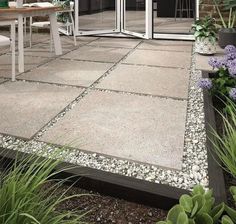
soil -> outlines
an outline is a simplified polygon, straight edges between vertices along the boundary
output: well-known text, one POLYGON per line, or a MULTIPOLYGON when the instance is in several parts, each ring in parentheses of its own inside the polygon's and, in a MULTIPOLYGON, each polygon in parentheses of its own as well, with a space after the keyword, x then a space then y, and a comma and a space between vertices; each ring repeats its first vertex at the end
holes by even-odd
POLYGON ((108 224, 114 223, 117 224, 153 224, 166 218, 167 212, 163 210, 142 205, 115 198, 109 196, 101 195, 98 193, 89 191, 76 187, 71 188, 66 185, 62 185, 59 190, 60 193, 67 191, 65 196, 84 194, 83 196, 78 197, 69 200, 59 206, 58 210, 65 210, 76 211, 84 213, 89 213, 84 217, 84 221, 89 223, 108 224))

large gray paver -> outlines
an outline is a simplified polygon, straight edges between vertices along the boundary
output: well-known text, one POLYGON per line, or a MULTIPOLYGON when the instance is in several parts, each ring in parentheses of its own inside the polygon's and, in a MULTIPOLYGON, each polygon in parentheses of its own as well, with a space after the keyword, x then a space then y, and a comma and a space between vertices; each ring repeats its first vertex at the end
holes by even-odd
POLYGON ((81 100, 77 106, 67 113, 63 119, 58 122, 42 136, 41 140, 51 143, 55 143, 63 145, 67 145, 94 152, 157 165, 177 169, 181 169, 183 150, 185 125, 186 105, 186 101, 179 101, 177 100, 130 95, 99 91, 92 91, 81 100), (82 145, 78 144, 82 141, 82 145))
POLYGON ((137 45, 142 41, 138 39, 126 38, 101 38, 97 40, 90 43, 89 45, 102 47, 106 47, 127 48, 133 48, 137 46, 137 45))
POLYGON ((111 89, 115 90, 133 92, 149 94, 166 96, 182 98, 187 98, 188 94, 188 90, 189 72, 187 69, 176 69, 172 68, 152 67, 144 66, 126 65, 124 64, 119 66, 109 74, 97 87, 107 89, 111 89))
POLYGON ((142 49, 157 50, 170 51, 174 51, 191 52, 192 50, 193 42, 187 41, 177 41, 159 40, 147 40, 138 46, 138 49, 142 49))
POLYGON ((190 67, 191 57, 191 53, 189 52, 180 52, 160 51, 144 50, 136 49, 133 53, 128 56, 124 61, 124 63, 138 64, 147 65, 159 66, 172 67, 184 68, 188 68, 190 67))
POLYGON ((86 86, 86 87, 90 85, 94 82, 108 70, 113 64, 107 63, 90 62, 66 60, 58 59, 36 69, 28 73, 25 73, 18 77, 21 79, 40 81, 54 83, 74 85, 82 86, 86 86))
MULTIPOLYGON (((11 55, 6 55, 8 54, 0 56, 0 77, 3 77, 10 78, 12 73, 11 70, 11 55)), ((39 65, 44 63, 48 61, 50 59, 46 58, 36 57, 25 56, 25 71, 32 69, 38 66, 39 65)), ((18 69, 18 63, 16 63, 16 74, 19 74, 18 69)), ((18 57, 16 57, 16 62, 18 62, 18 57)))
POLYGON ((69 53, 64 56, 61 57, 66 58, 72 59, 87 60, 92 61, 111 62, 117 62, 125 56, 130 50, 130 49, 110 48, 103 48, 91 46, 83 46, 76 50, 69 53))
POLYGON ((75 88, 71 87, 60 87, 53 85, 35 83, 21 82, 8 82, 0 85, 0 92, 1 96, 0 101, 0 133, 4 133, 7 134, 26 138, 30 138, 41 128, 48 122, 57 114, 68 104, 79 95, 82 91, 82 89, 75 88))

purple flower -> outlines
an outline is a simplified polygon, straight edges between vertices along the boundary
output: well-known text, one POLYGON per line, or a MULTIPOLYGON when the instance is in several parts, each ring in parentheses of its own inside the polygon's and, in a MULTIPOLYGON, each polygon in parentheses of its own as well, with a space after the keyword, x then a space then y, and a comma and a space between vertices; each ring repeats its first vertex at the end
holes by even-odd
POLYGON ((213 67, 213 69, 216 68, 221 68, 222 66, 222 59, 214 57, 211 57, 208 62, 209 65, 213 67))
POLYGON ((235 102, 236 100, 236 88, 232 88, 229 92, 229 94, 230 98, 234 100, 235 102))
POLYGON ((226 55, 227 60, 232 60, 236 59, 236 52, 233 52, 226 55))
POLYGON ((228 69, 229 73, 231 77, 236 78, 236 66, 230 66, 228 69))
POLYGON ((205 78, 201 79, 198 83, 198 87, 204 89, 211 89, 213 85, 212 86, 212 81, 211 80, 207 78, 205 78))
POLYGON ((225 52, 225 54, 235 53, 236 51, 236 47, 233 45, 227 45, 224 50, 225 52))

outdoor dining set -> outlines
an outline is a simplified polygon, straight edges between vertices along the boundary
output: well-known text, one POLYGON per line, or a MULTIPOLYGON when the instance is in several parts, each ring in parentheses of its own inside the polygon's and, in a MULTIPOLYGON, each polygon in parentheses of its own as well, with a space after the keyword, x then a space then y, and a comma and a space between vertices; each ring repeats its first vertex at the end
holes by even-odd
MULTIPOLYGON (((0 46, 10 46, 12 55, 12 81, 15 81, 16 67, 16 46, 15 42, 16 38, 16 26, 18 33, 18 71, 21 73, 25 71, 24 64, 24 37, 26 34, 26 19, 30 17, 30 47, 32 40, 32 27, 42 28, 46 27, 50 29, 51 42, 54 46, 54 50, 56 55, 62 55, 62 48, 59 33, 59 27, 60 25, 57 20, 57 13, 61 12, 68 13, 71 21, 72 27, 72 31, 74 35, 74 43, 76 46, 76 39, 74 29, 74 23, 72 14, 73 10, 73 3, 70 4, 69 8, 65 9, 60 6, 54 5, 50 3, 44 3, 42 4, 38 3, 34 5, 32 4, 25 6, 21 0, 19 0, 10 4, 9 3, 10 7, 0 8, 0 26, 10 26, 10 37, 0 35, 0 46), (33 22, 33 18, 38 16, 48 16, 50 20, 42 22, 33 22)), ((52 47, 50 47, 50 48, 52 52, 52 47)))

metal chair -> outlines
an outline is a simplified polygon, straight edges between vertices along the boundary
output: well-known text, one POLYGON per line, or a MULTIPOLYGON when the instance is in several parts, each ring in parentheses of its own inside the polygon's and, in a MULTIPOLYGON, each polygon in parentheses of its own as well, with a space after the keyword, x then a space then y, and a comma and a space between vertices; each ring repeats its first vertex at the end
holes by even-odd
MULTIPOLYGON (((70 4, 70 9, 66 9, 59 12, 57 13, 68 13, 71 21, 70 23, 69 21, 65 24, 61 22, 58 22, 59 30, 59 32, 64 34, 66 35, 70 35, 68 34, 73 33, 74 43, 75 47, 77 45, 76 40, 75 29, 75 25, 73 16, 74 8, 74 2, 71 1, 70 4), (63 27, 66 27, 66 30, 63 29, 63 27)), ((53 40, 52 39, 52 35, 50 25, 50 21, 34 22, 32 17, 30 17, 30 47, 32 47, 32 29, 33 27, 38 28, 49 28, 50 30, 50 51, 52 51, 52 44, 53 40)))
POLYGON ((179 17, 182 18, 183 18, 184 12, 186 12, 186 16, 187 18, 191 18, 191 12, 193 12, 192 1, 190 0, 176 0, 175 3, 175 21, 177 18, 177 16, 179 12, 179 17))
POLYGON ((0 35, 0 47, 5 46, 9 46, 11 47, 12 57, 12 81, 15 81, 15 65, 16 61, 15 56, 15 20, 0 20, 0 26, 4 26, 9 25, 11 26, 11 31, 10 38, 2 35, 0 35))

